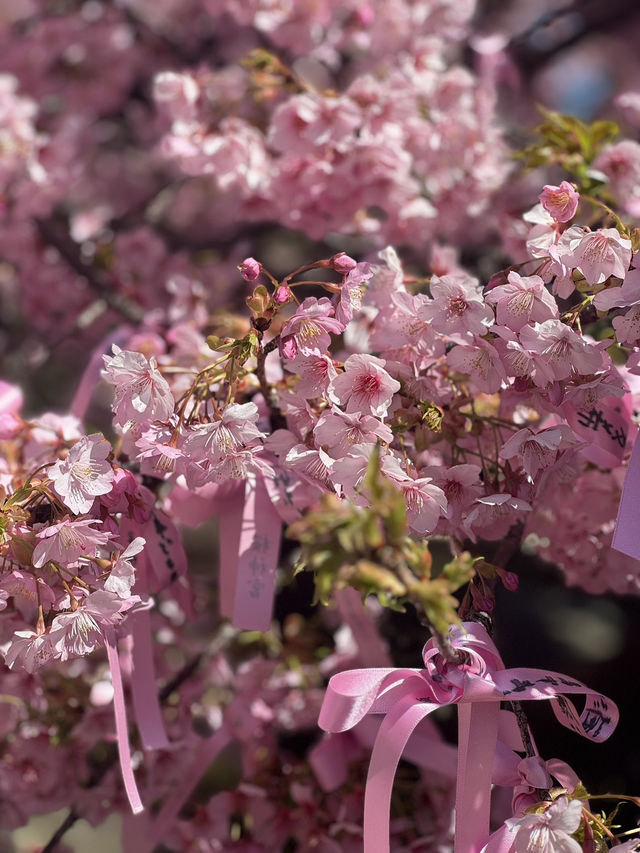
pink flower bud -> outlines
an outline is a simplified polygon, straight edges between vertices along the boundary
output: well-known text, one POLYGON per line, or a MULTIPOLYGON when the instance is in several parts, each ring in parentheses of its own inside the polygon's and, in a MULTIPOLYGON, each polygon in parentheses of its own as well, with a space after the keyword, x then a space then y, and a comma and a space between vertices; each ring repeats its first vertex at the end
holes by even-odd
POLYGON ((330 261, 331 268, 342 274, 346 274, 356 267, 357 262, 343 252, 341 252, 333 256, 330 261))
POLYGON ((290 300, 292 295, 290 289, 284 285, 280 285, 276 290, 273 296, 273 300, 276 304, 280 305, 284 304, 290 300))
POLYGON ((573 185, 566 181, 562 181, 560 186, 549 185, 545 185, 538 198, 547 212, 558 222, 566 222, 572 219, 576 212, 580 196, 573 185))
POLYGON ((244 260, 240 268, 241 274, 244 279, 249 282, 255 281, 258 277, 262 268, 261 264, 253 258, 249 257, 244 260))

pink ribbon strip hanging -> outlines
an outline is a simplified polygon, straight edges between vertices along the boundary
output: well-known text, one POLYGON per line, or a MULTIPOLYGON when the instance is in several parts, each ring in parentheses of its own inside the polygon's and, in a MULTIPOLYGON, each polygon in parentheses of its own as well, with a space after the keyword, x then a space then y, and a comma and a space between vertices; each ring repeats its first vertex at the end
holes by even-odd
POLYGON ((640 441, 636 440, 632 452, 625 478, 612 544, 613 548, 635 559, 640 559, 640 537, 639 533, 640 511, 640 441))
MULTIPOLYGON (((136 724, 145 749, 162 749, 169 745, 158 695, 153 654, 153 641, 150 609, 145 607, 139 609, 130 615, 128 621, 131 627, 131 635, 129 639, 128 673, 136 724)), ((132 591, 145 601, 149 598, 148 541, 144 549, 135 558, 136 580, 132 591)), ((123 517, 121 524, 121 537, 124 544, 128 544, 136 537, 137 529, 132 520, 123 517)))
POLYGON ((617 725, 618 709, 612 701, 575 680, 554 672, 527 668, 505 669, 496 648, 483 627, 475 623, 465 623, 462 627, 452 629, 450 637, 452 646, 465 652, 465 662, 456 666, 445 661, 434 641, 429 641, 423 651, 424 669, 368 669, 347 671, 333 676, 329 683, 319 718, 319 726, 329 732, 347 731, 368 714, 385 714, 373 748, 365 792, 364 853, 389 853, 389 813, 392 786, 398 762, 412 733, 421 721, 437 708, 454 704, 459 706, 459 743, 456 797, 455 853, 477 853, 488 841, 491 777, 497 741, 500 702, 506 700, 548 700, 556 717, 561 724, 596 742, 607 739, 617 725), (583 694, 586 702, 580 715, 566 694, 583 694))
MULTIPOLYGON (((149 609, 141 609, 130 617, 132 622, 131 687, 135 718, 142 742, 145 749, 163 749, 169 745, 160 704, 158 700, 158 689, 155 676, 151 614, 149 609)), ((133 590, 143 598, 148 598, 147 559, 144 551, 138 557, 136 569, 136 583, 133 590)))
POLYGON ((138 814, 144 810, 137 787, 131 761, 131 755, 123 687, 115 632, 113 628, 109 627, 104 630, 104 634, 114 693, 114 709, 117 741, 122 777, 129 802, 133 813, 138 814))
POLYGON ((220 545, 220 614, 230 619, 234 627, 241 630, 267 631, 270 627, 273 609, 276 575, 282 531, 282 520, 272 504, 263 477, 249 477, 243 484, 243 488, 231 491, 226 502, 221 502, 218 508, 220 545))

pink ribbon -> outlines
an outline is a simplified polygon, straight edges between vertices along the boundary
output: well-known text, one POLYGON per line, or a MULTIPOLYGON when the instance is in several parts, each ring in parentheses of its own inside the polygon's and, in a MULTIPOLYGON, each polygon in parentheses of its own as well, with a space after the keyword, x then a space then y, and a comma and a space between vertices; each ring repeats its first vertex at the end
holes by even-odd
POLYGON ((272 503, 263 478, 259 476, 247 479, 240 488, 231 491, 227 501, 219 506, 220 568, 220 609, 223 616, 230 618, 234 627, 243 630, 267 631, 271 623, 277 566, 281 540, 282 522, 272 503))
POLYGON ((575 434, 589 443, 588 447, 583 450, 583 454, 596 465, 607 467, 618 465, 628 451, 637 431, 631 419, 631 411, 625 399, 611 398, 601 400, 591 406, 577 407, 570 403, 563 404, 562 413, 575 434))
MULTIPOLYGON (((128 622, 131 626, 131 634, 128 645, 127 666, 136 724, 145 750, 166 748, 169 744, 165 729, 163 716, 158 698, 153 651, 153 642, 150 609, 140 608, 129 616, 128 622)), ((133 590, 145 602, 149 597, 149 587, 148 554, 146 548, 134 558, 136 578, 133 590)), ((136 536, 136 527, 132 520, 123 518, 121 522, 121 536, 123 543, 130 543, 136 536)))
POLYGON ((114 693, 114 709, 117 741, 122 777, 129 802, 133 813, 138 814, 144 810, 137 787, 131 761, 131 754, 122 679, 115 632, 112 627, 104 628, 104 634, 114 693))
MULTIPOLYGON (((142 742, 145 749, 165 749, 169 744, 165 729, 163 716, 158 697, 158 689, 156 684, 150 609, 141 609, 130 617, 132 625, 131 686, 135 718, 142 742)), ((138 556, 136 570, 136 580, 134 592, 144 598, 148 597, 147 558, 144 551, 138 556)))
POLYGON ((349 730, 368 714, 385 714, 373 748, 365 793, 364 838, 365 853, 389 853, 389 811, 392 786, 398 762, 412 733, 421 721, 437 708, 453 704, 458 705, 459 737, 456 801, 455 853, 477 853, 488 840, 491 778, 498 735, 500 702, 506 700, 549 700, 556 717, 561 724, 594 741, 604 741, 612 732, 618 720, 618 710, 613 702, 577 681, 549 671, 525 668, 505 669, 497 650, 484 628, 476 623, 465 623, 461 628, 453 628, 449 636, 452 646, 465 652, 465 662, 457 665, 446 662, 433 639, 423 649, 424 669, 368 669, 347 671, 333 676, 329 683, 319 718, 320 727, 331 732, 349 730), (565 694, 583 694, 587 698, 581 715, 565 694))
POLYGON ((193 749, 193 757, 184 768, 180 778, 176 780, 171 792, 154 818, 150 819, 143 816, 123 820, 123 853, 149 853, 164 840, 176 822, 181 810, 195 789, 200 780, 214 760, 233 739, 227 729, 223 727, 207 739, 199 738, 189 746, 193 749))
POLYGON ((625 554, 636 559, 640 559, 640 537, 638 527, 638 509, 640 505, 640 440, 636 440, 634 444, 626 475, 613 538, 612 547, 625 554))

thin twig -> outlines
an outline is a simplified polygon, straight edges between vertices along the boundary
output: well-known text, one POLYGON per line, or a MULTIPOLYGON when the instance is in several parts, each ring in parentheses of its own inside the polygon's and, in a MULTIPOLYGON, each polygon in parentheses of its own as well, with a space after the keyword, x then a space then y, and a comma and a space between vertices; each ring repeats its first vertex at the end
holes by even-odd
POLYGON ((271 389, 266 378, 266 358, 268 353, 276 349, 277 345, 277 340, 272 340, 264 346, 260 340, 256 358, 256 374, 260 383, 260 387, 264 400, 270 411, 270 417, 271 427, 273 431, 286 427, 286 421, 281 411, 274 401, 271 389))
POLYGON ((53 853, 58 844, 66 833, 71 829, 80 817, 72 808, 65 819, 51 837, 47 843, 42 849, 41 853, 53 853))

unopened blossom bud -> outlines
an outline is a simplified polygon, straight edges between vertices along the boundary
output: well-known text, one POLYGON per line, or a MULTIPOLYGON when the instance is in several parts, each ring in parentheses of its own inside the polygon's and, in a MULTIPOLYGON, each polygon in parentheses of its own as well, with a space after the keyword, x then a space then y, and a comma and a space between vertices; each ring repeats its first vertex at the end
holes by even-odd
POLYGON ((346 274, 356 267, 357 263, 354 259, 342 252, 333 256, 330 261, 330 267, 340 274, 346 274))
POLYGON ((244 260, 240 268, 241 274, 244 279, 249 282, 255 281, 259 275, 262 268, 260 263, 250 256, 244 260))
POLYGON ((580 196, 573 184, 563 180, 559 186, 549 185, 545 185, 538 198, 547 212, 558 222, 566 222, 572 219, 576 212, 580 196))
POLYGON ((280 285, 276 290, 273 296, 273 300, 276 304, 280 305, 284 304, 290 300, 292 295, 290 289, 285 285, 280 285))

